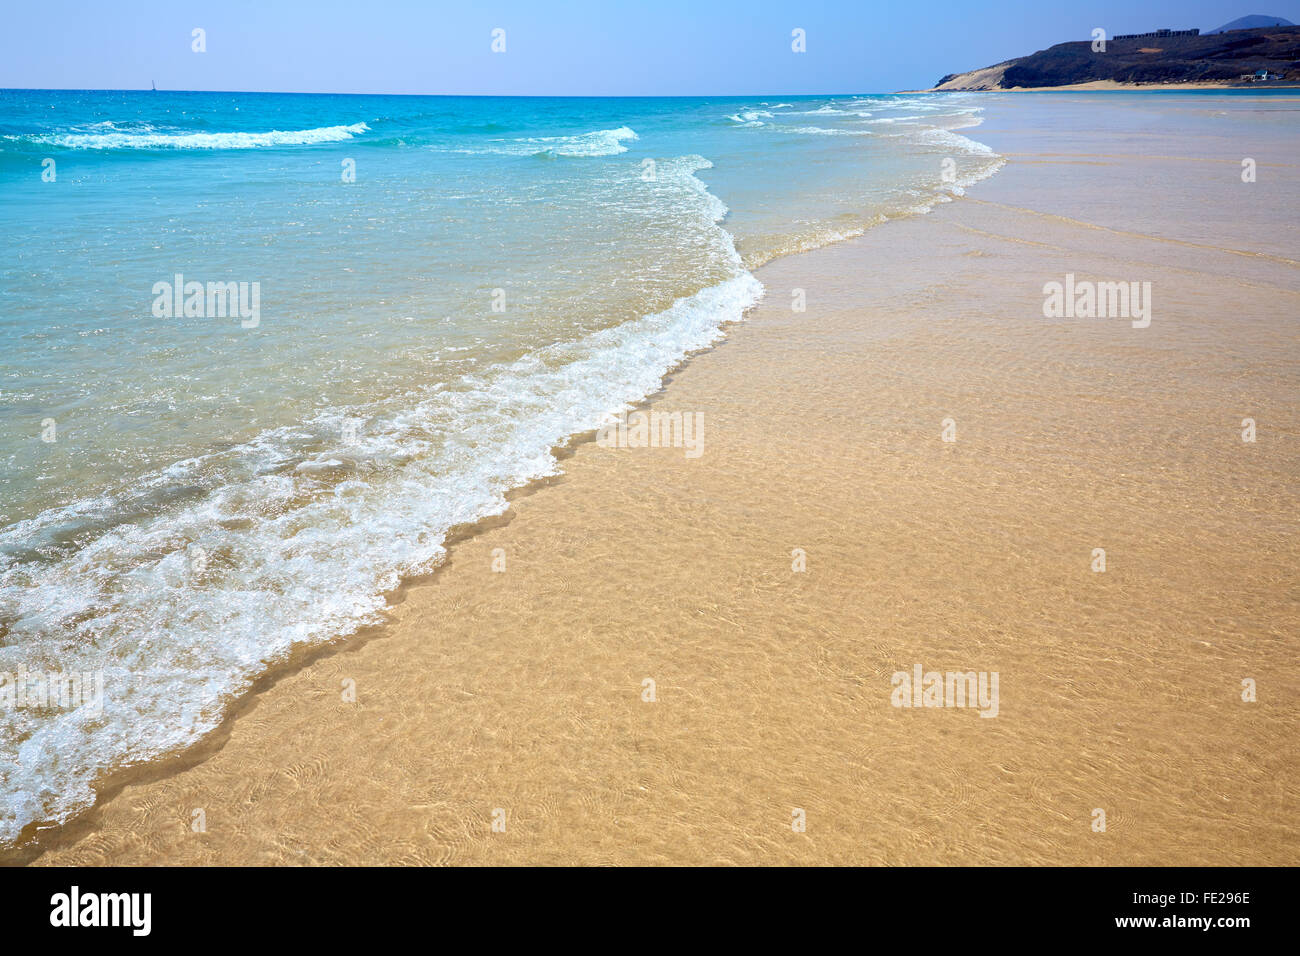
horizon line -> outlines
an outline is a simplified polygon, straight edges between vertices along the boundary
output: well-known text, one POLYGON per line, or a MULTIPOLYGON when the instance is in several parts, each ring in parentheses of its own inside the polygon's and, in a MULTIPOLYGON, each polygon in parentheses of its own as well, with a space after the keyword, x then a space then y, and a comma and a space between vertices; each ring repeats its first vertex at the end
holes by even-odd
POLYGON ((894 95, 930 92, 982 92, 976 91, 898 90, 873 92, 845 91, 803 93, 779 92, 741 93, 658 94, 561 94, 539 93, 417 93, 259 90, 206 90, 147 88, 17 87, 0 87, 0 92, 109 92, 134 93, 138 92, 234 94, 251 95, 286 95, 393 96, 476 98, 599 99, 694 99, 698 98, 821 97, 894 95))

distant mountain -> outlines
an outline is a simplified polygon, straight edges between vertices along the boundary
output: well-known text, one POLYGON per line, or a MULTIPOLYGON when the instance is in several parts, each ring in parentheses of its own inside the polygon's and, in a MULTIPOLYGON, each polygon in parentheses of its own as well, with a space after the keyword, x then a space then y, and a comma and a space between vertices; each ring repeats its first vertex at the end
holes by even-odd
POLYGON ((1206 35, 1211 35, 1233 30, 1247 29, 1278 26, 1295 26, 1289 21, 1280 17, 1260 15, 1247 15, 1234 20, 1214 30, 1208 31, 1206 35))
POLYGON ((1261 70, 1271 83, 1300 84, 1300 26, 1249 28, 1227 34, 1199 35, 1178 31, 1157 31, 1108 39, 1105 51, 1094 51, 1089 40, 1069 42, 982 69, 944 76, 934 88, 944 90, 996 90, 1063 87, 1079 84, 1176 84, 1247 85, 1261 70))

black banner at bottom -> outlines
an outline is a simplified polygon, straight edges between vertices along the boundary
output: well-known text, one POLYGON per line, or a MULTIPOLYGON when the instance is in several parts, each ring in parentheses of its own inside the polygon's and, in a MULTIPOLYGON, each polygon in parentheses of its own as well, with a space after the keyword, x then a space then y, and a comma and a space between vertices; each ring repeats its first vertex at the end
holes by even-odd
POLYGON ((613 941, 626 931, 629 944, 647 932, 664 944, 681 940, 684 924, 693 938, 723 937, 730 943, 790 934, 812 942, 845 934, 862 941, 905 936, 942 943, 1132 938, 1136 942, 1206 942, 1229 946, 1287 926, 1288 870, 1227 868, 1005 869, 644 870, 593 870, 265 869, 36 869, 0 869, 0 920, 8 942, 113 939, 119 944, 231 940, 335 946, 353 939, 375 943, 377 932, 417 934, 456 926, 497 943, 511 938, 613 941))

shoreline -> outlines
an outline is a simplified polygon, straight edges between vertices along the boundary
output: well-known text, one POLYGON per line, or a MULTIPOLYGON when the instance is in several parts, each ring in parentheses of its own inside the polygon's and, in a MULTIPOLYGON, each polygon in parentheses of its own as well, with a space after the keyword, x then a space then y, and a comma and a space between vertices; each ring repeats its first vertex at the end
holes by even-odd
MULTIPOLYGON (((163 752, 148 760, 109 773, 95 781, 95 803, 75 813, 65 823, 29 822, 16 845, 0 845, 0 865, 29 861, 43 854, 49 847, 70 844, 88 831, 82 824, 86 817, 127 787, 160 780, 200 763, 223 746, 235 719, 251 707, 265 690, 317 660, 382 636, 389 626, 388 611, 404 599, 410 587, 435 580, 445 566, 445 561, 429 572, 402 578, 393 590, 381 593, 386 619, 337 635, 324 642, 294 646, 283 660, 270 664, 252 679, 249 686, 223 705, 220 723, 195 743, 182 749, 163 752), (36 839, 35 834, 50 834, 36 839)), ((443 545, 447 548, 510 520, 509 503, 519 496, 527 496, 563 478, 561 474, 532 479, 503 491, 504 510, 449 528, 443 545)), ((691 359, 724 343, 726 331, 744 319, 720 319, 712 343, 691 349, 663 374, 655 391, 638 401, 634 411, 644 411, 691 359)), ((808 252, 808 247, 778 252, 745 267, 744 274, 678 297, 668 308, 673 309, 742 279, 752 279, 753 271, 768 262, 808 252)), ((887 222, 929 212, 935 205, 953 201, 954 193, 937 189, 927 201, 901 213, 880 213, 862 228, 870 229, 887 222)), ((597 428, 570 434, 563 444, 552 446, 548 451, 559 464, 573 455, 579 445, 596 440, 597 428)), ((959 190, 994 175, 1004 162, 1000 159, 988 169, 974 171, 955 186, 959 190)), ((852 239, 853 233, 822 241, 827 245, 852 239)), ((711 185, 701 182, 701 187, 707 194, 711 185)))
POLYGON ((1247 90, 1256 92, 1281 89, 1290 90, 1300 90, 1300 84, 1283 82, 1255 83, 1201 81, 1180 83, 1128 83, 1109 80, 1098 80, 1081 83, 1056 86, 996 88, 930 88, 923 90, 897 91, 901 94, 961 92, 1006 93, 1049 92, 1142 92, 1247 90))
MULTIPOLYGON (((1259 569, 1253 548, 1293 565, 1280 528, 1294 450, 1273 445, 1245 464, 1204 420, 1207 403, 1233 390, 1219 366, 1191 413, 1163 394, 1180 375, 1163 320, 1149 341, 1110 338, 1104 328, 1045 327, 1037 285, 1006 296, 1020 275, 1054 276, 1060 249, 1079 272, 1106 275, 1105 262, 1138 261, 1159 278, 1188 272, 1222 282, 1237 249, 1161 250, 1169 235, 1099 237, 1056 209, 1032 208, 1055 163, 1012 158, 999 175, 969 188, 975 195, 755 269, 768 295, 716 345, 688 357, 641 406, 703 413, 708 446, 698 462, 670 449, 602 449, 586 432, 565 445, 563 473, 511 492, 509 511, 462 530, 440 569, 395 591, 388 623, 312 651, 261 679, 209 739, 171 762, 131 770, 40 850, 34 863, 724 862, 1201 862, 1230 845, 1254 862, 1295 862, 1294 789, 1285 787, 1285 729, 1295 718, 1294 669, 1280 640, 1296 612, 1249 577, 1210 585, 1179 554, 1285 585, 1287 568, 1259 569), (917 662, 1003 673, 1001 721, 957 711, 918 715, 890 707, 889 674, 917 662), (1144 400, 1211 448, 1202 461, 1177 439, 1125 434, 1127 405, 1144 400), (1220 672, 1248 668, 1275 691, 1250 717, 1227 705, 1220 672), (1228 615, 1242 633, 1209 655, 1181 638, 1191 621, 1228 615), (1125 544, 1109 577, 1086 572, 1091 542, 1116 531, 1125 544), (1258 497, 1248 509, 1211 503, 1223 478, 1247 475, 1258 497), (1100 395, 1099 417, 1075 420, 1069 369, 1100 395), (1113 805, 1114 841, 1095 840, 1087 820, 1093 803, 1113 805), (1192 513, 1189 528, 1161 529, 1169 490, 1192 513), (1162 476, 1156 464, 1172 447, 1190 478, 1162 476), (1181 677, 1173 695, 1149 692, 1162 670, 1181 677), (1173 807, 1199 814, 1200 832, 1180 830, 1173 807), (1249 764, 1231 750, 1243 738, 1268 764, 1249 764), (1190 783, 1238 803, 1232 818, 1190 783), (789 289, 807 289, 808 313, 791 312, 789 289), (791 832, 791 807, 807 810, 807 832, 791 832), (940 442, 940 421, 957 420, 958 441, 940 442), (791 570, 791 547, 805 549, 809 571, 791 570), (1241 546, 1231 521, 1245 522, 1257 537, 1241 546), (356 681, 357 703, 338 699, 342 680, 356 681), (1208 742, 1195 748, 1179 743, 1190 725, 1208 742), (207 811, 206 833, 187 825, 194 808, 207 811), (495 808, 506 809, 507 831, 491 832, 495 808), (656 674, 657 700, 643 700, 645 677, 656 674), (490 570, 500 547, 507 571, 490 570)), ((1294 419, 1289 372, 1249 372, 1274 428, 1294 419)), ((1223 334, 1175 292, 1172 320, 1209 364, 1223 334)), ((1244 266, 1234 296, 1266 285, 1293 307, 1298 288, 1283 262, 1244 266)), ((1276 332, 1250 328, 1233 347, 1267 356, 1276 332)))

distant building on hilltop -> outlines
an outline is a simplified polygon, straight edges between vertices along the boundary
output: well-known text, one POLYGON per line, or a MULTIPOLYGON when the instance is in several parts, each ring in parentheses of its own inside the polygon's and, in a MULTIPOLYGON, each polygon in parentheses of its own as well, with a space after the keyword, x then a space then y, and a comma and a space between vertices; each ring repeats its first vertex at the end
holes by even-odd
POLYGON ((1161 29, 1156 31, 1138 34, 1122 35, 1112 36, 1112 40, 1144 39, 1153 38, 1163 38, 1187 36, 1199 36, 1200 32, 1199 27, 1187 30, 1175 31, 1167 29, 1161 29))

